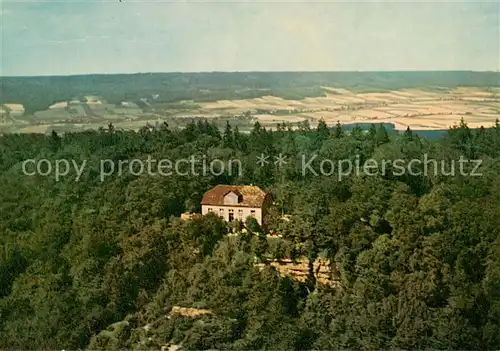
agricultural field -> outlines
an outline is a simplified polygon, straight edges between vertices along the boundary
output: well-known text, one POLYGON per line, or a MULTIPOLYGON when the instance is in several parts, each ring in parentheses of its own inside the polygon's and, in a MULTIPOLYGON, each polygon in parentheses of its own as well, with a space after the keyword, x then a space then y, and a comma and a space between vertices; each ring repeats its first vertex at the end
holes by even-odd
POLYGON ((273 127, 278 123, 286 122, 292 124, 307 120, 313 125, 323 118, 328 125, 335 125, 338 121, 342 124, 363 123, 389 123, 394 125, 396 130, 403 130, 408 127, 420 130, 437 130, 446 129, 458 122, 462 118, 468 122, 471 127, 490 126, 500 115, 500 96, 496 93, 488 92, 473 88, 462 88, 445 92, 438 92, 432 93, 420 90, 412 90, 392 91, 388 93, 371 93, 367 94, 350 92, 345 90, 330 95, 327 90, 325 97, 307 98, 300 100, 287 100, 275 97, 264 97, 255 99, 211 102, 206 104, 202 104, 205 114, 212 114, 216 112, 227 114, 238 115, 250 111, 255 120, 266 126, 273 127))
POLYGON ((1 103, 21 103, 27 110, 20 116, 7 115, 2 118, 0 132, 27 132, 51 129, 51 126, 64 126, 63 130, 97 129, 112 124, 118 128, 137 130, 147 125, 166 122, 170 125, 181 128, 193 118, 208 118, 223 128, 227 120, 243 131, 248 131, 257 120, 270 130, 285 122, 293 127, 306 120, 313 128, 322 118, 329 126, 338 123, 346 125, 380 123, 390 124, 397 130, 404 130, 408 127, 415 130, 444 130, 464 119, 471 127, 490 126, 500 117, 500 74, 492 72, 286 72, 263 73, 259 72, 214 73, 175 73, 144 75, 107 75, 63 77, 55 81, 42 77, 0 78, 5 88, 1 103))
POLYGON ((249 130, 256 120, 270 130, 285 122, 293 126, 306 120, 314 127, 321 118, 330 126, 337 123, 346 124, 386 123, 394 125, 395 130, 404 130, 408 127, 414 130, 444 130, 455 124, 463 118, 472 128, 491 126, 500 115, 500 91, 495 89, 467 88, 457 88, 444 91, 428 91, 413 89, 406 89, 375 93, 358 93, 342 89, 323 87, 325 94, 320 97, 308 97, 298 100, 288 100, 274 96, 266 96, 250 99, 222 100, 206 102, 181 101, 174 103, 152 104, 148 113, 135 106, 130 108, 107 103, 77 105, 66 108, 55 108, 37 112, 32 117, 16 118, 13 123, 0 125, 0 129, 23 133, 39 132, 49 130, 51 125, 65 126, 64 130, 98 129, 112 123, 117 128, 137 130, 147 125, 154 125, 158 122, 168 122, 182 128, 191 118, 206 118, 212 120, 222 127, 221 120, 229 120, 232 124, 239 125, 242 131, 249 130), (79 122, 84 127, 75 127, 79 122), (26 123, 35 125, 26 127, 26 123))
POLYGON ((390 123, 395 125, 396 130, 403 130, 409 127, 413 129, 426 130, 446 129, 458 122, 462 117, 471 127, 490 126, 500 115, 500 90, 486 90, 478 88, 460 88, 439 92, 432 92, 412 89, 377 93, 357 93, 346 90, 324 87, 325 97, 306 98, 301 100, 287 100, 272 96, 243 100, 224 100, 202 104, 201 107, 207 114, 216 111, 236 115, 251 111, 253 118, 263 124, 271 127, 277 123, 287 122, 293 124, 307 119, 313 125, 323 118, 328 125, 335 125, 338 121, 342 124, 363 123, 390 123))

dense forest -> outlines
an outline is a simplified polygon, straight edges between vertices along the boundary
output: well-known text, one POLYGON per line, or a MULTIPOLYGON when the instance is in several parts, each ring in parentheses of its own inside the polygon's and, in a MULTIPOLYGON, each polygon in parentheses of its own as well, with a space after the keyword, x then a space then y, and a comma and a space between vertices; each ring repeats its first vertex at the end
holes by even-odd
POLYGON ((409 131, 400 135, 388 133, 381 124, 364 131, 355 127, 348 132, 339 125, 330 129, 323 123, 312 129, 305 122, 296 131, 283 124, 275 131, 268 131, 257 123, 250 134, 243 134, 229 124, 223 132, 207 121, 197 121, 180 130, 165 125, 154 131, 124 132, 113 129, 61 135, 13 134, 0 136, 0 349, 157 349, 170 344, 191 350, 214 349, 234 350, 419 349, 500 349, 500 124, 472 131, 463 121, 438 140, 427 140, 409 131), (435 173, 405 174, 387 172, 376 175, 354 174, 339 180, 335 175, 304 176, 296 163, 257 165, 254 159, 263 152, 272 158, 281 154, 300 163, 298 155, 314 155, 334 160, 435 159, 450 163, 461 158, 481 161, 480 176, 435 173), (180 213, 199 211, 202 194, 216 184, 256 184, 272 193, 274 204, 268 231, 282 234, 281 240, 272 239, 251 219, 231 227, 212 214, 180 221, 180 213), (127 172, 101 180, 98 167, 100 160, 171 159, 188 158, 191 154, 219 160, 242 159, 244 174, 150 176, 127 172), (339 287, 320 286, 312 277, 303 283, 279 274, 273 267, 257 268, 256 263, 283 257, 294 259, 325 257, 338 274, 339 287), (88 166, 77 182, 72 173, 58 180, 51 176, 23 175, 23 161, 29 159, 88 161, 88 166), (170 314, 174 305, 211 311, 194 318, 170 314))
POLYGON ((125 99, 138 102, 139 98, 150 98, 154 93, 159 95, 156 103, 174 102, 182 100, 209 101, 256 98, 267 95, 272 95, 291 100, 325 95, 322 86, 342 88, 358 92, 368 92, 416 88, 445 90, 459 86, 469 86, 483 88, 498 87, 500 72, 443 71, 429 72, 422 71, 416 72, 213 72, 191 73, 155 73, 96 75, 27 77, 0 77, 0 85, 2 89, 0 96, 0 103, 19 103, 24 105, 27 113, 44 110, 57 101, 65 101, 91 94, 98 94, 111 103, 117 103, 125 99))

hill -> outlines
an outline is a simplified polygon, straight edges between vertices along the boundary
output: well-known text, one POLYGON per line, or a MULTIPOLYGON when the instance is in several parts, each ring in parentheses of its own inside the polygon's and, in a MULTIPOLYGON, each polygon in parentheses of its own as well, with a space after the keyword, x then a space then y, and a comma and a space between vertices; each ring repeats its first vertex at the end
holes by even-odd
POLYGON ((377 92, 398 89, 409 88, 438 90, 444 88, 453 88, 458 86, 489 87, 500 87, 500 73, 491 72, 443 71, 435 72, 224 72, 190 73, 155 73, 100 75, 28 77, 0 77, 2 88, 1 103, 9 102, 23 104, 29 113, 46 109, 55 102, 68 100, 90 94, 96 94, 113 103, 123 100, 132 100, 159 95, 156 102, 172 102, 184 100, 209 101, 252 98, 268 95, 278 96, 287 99, 298 99, 324 95, 321 86, 342 88, 359 92, 377 92))
POLYGON ((472 130, 463 120, 438 140, 425 140, 409 130, 399 135, 388 132, 383 125, 372 126, 365 132, 356 126, 346 133, 340 125, 330 129, 321 121, 315 129, 304 123, 294 130, 285 124, 271 132, 256 122, 250 133, 245 135, 228 123, 223 133, 207 120, 198 120, 181 129, 167 125, 157 129, 144 128, 137 132, 108 129, 63 135, 7 134, 0 137, 0 349, 185 350, 214 350, 459 349, 499 350, 500 338, 500 121, 491 127, 472 130), (182 212, 199 213, 202 193, 218 184, 255 184, 271 192, 274 202, 267 233, 251 217, 245 222, 225 223, 213 213, 181 221, 182 212), (168 174, 147 167, 148 160, 187 160, 193 157, 221 164, 240 159, 243 172, 214 171, 200 176, 201 164, 168 174), (263 153, 269 157, 267 165, 256 162, 263 153), (287 161, 281 165, 271 162, 285 155, 287 161))

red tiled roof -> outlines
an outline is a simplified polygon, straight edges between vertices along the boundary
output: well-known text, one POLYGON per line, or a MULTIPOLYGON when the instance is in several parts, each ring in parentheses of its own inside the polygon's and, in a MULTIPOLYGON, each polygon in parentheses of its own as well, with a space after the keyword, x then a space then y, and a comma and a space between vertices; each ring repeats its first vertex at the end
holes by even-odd
POLYGON ((202 205, 224 205, 224 198, 229 192, 233 192, 238 195, 241 195, 243 201, 233 206, 246 207, 262 207, 267 193, 262 190, 256 186, 246 186, 224 185, 218 185, 213 188, 205 193, 201 202, 202 205))

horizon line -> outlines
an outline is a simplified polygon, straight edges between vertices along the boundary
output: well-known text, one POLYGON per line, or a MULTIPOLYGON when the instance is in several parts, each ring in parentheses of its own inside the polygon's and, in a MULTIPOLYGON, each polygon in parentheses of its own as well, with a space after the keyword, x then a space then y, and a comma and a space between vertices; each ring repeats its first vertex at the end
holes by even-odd
POLYGON ((338 71, 332 70, 270 70, 256 70, 226 71, 222 70, 204 71, 167 71, 135 72, 121 72, 99 73, 86 73, 64 74, 52 74, 30 75, 0 75, 0 78, 37 78, 60 77, 98 76, 111 75, 142 75, 165 74, 197 74, 232 73, 312 73, 414 73, 418 72, 423 73, 439 72, 470 73, 500 73, 500 69, 494 70, 469 70, 465 69, 457 70, 449 69, 409 70, 399 70, 342 70, 338 71))

